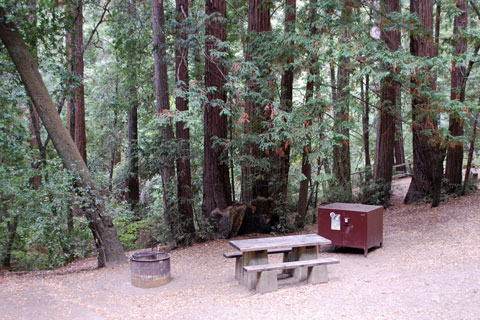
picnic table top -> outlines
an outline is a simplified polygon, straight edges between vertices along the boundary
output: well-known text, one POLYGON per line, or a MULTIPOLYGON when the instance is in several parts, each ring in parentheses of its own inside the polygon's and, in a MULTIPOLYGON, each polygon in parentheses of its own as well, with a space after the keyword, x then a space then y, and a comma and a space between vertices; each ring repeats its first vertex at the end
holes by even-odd
POLYGON ((327 239, 316 234, 303 234, 301 235, 297 235, 274 237, 262 238, 258 238, 242 240, 233 240, 229 242, 231 246, 243 252, 254 251, 258 251, 279 248, 292 247, 290 248, 299 247, 314 246, 330 244, 332 242, 327 239))

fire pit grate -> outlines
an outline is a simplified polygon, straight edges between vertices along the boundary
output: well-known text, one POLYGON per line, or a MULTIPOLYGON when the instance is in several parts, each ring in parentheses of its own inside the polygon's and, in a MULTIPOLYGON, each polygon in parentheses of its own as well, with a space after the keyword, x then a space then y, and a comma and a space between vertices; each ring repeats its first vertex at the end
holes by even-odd
POLYGON ((144 288, 151 288, 160 286, 168 283, 171 281, 170 270, 170 253, 166 252, 155 252, 151 251, 149 252, 144 252, 132 254, 130 257, 131 282, 133 286, 144 288))

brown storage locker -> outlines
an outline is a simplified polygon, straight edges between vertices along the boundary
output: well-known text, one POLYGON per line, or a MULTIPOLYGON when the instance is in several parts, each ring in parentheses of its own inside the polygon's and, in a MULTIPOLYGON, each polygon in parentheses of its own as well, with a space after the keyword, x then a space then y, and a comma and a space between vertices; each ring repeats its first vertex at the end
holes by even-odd
POLYGON ((381 247, 383 240, 383 206, 378 206, 348 203, 333 203, 318 208, 318 234, 330 240, 332 245, 346 247, 359 248, 364 250, 364 255, 367 256, 368 250, 373 247, 381 247))

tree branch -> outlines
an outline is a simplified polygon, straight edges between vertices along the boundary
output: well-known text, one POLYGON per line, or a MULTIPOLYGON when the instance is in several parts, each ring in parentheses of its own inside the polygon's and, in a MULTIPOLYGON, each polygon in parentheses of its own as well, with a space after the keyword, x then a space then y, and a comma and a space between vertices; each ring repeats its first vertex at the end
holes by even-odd
POLYGON ((97 31, 97 30, 100 25, 104 20, 105 16, 108 11, 108 5, 110 4, 111 0, 107 0, 107 1, 104 7, 103 6, 103 11, 102 15, 100 19, 95 26, 90 35, 88 40, 84 46, 82 51, 82 55, 88 48, 91 43, 92 40, 94 35, 97 31))

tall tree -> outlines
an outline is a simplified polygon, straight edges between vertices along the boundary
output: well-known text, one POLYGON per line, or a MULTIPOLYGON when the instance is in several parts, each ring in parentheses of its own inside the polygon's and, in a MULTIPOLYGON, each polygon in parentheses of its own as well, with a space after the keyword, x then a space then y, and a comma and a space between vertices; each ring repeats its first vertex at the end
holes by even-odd
MULTIPOLYGON (((297 205, 298 218, 296 224, 298 228, 303 228, 305 223, 305 219, 308 207, 308 188, 311 181, 312 167, 308 156, 311 145, 311 141, 310 141, 303 147, 301 171, 305 179, 300 182, 299 195, 297 205)), ((311 108, 315 86, 315 80, 319 69, 316 66, 317 61, 316 54, 310 54, 308 58, 309 71, 309 76, 307 80, 305 96, 305 102, 306 108, 311 108)), ((309 17, 309 21, 311 24, 310 35, 313 39, 317 33, 315 22, 317 18, 316 11, 317 0, 310 0, 309 17)), ((304 125, 307 127, 311 124, 311 120, 309 118, 304 125)))
POLYGON ((70 31, 67 34, 66 47, 68 55, 67 57, 69 70, 75 79, 71 96, 68 100, 68 122, 70 133, 85 162, 87 158, 86 147, 85 105, 83 80, 84 78, 84 64, 83 53, 84 49, 83 42, 83 0, 72 0, 67 2, 67 12, 69 13, 72 23, 70 31))
MULTIPOLYGON (((333 150, 333 172, 339 187, 342 191, 343 197, 346 201, 352 198, 351 174, 350 151, 349 109, 349 104, 350 94, 349 89, 351 69, 349 55, 341 55, 337 71, 336 90, 334 105, 334 130, 337 136, 333 150)), ((343 27, 340 33, 340 37, 339 41, 341 45, 349 44, 351 36, 350 26, 353 22, 353 3, 349 0, 344 0, 340 20, 343 27)))
MULTIPOLYGON (((413 177, 404 201, 407 204, 422 200, 426 197, 433 197, 432 206, 438 205, 443 171, 444 150, 441 146, 439 134, 437 130, 437 107, 431 96, 436 91, 436 84, 434 79, 431 75, 427 66, 416 69, 416 74, 412 74, 411 90, 412 94, 412 129, 413 151, 413 177)), ((410 0, 410 11, 417 16, 420 23, 417 30, 412 32, 410 38, 410 51, 413 56, 431 58, 435 55, 435 50, 433 32, 433 0, 410 0)))
POLYGON ((207 95, 208 101, 205 106, 204 117, 204 165, 203 188, 203 202, 202 207, 203 215, 208 218, 211 212, 216 208, 223 210, 232 203, 231 188, 229 177, 228 162, 228 154, 224 149, 222 141, 227 138, 227 116, 221 112, 226 100, 226 93, 223 88, 226 81, 226 68, 223 60, 214 52, 220 50, 218 43, 226 41, 226 0, 206 0, 205 5, 205 12, 209 17, 206 27, 205 78, 205 86, 209 89, 207 95))
MULTIPOLYGON (((250 96, 246 102, 245 113, 248 119, 245 123, 245 133, 248 137, 248 145, 246 148, 246 153, 249 157, 254 158, 259 161, 266 156, 260 148, 258 144, 252 141, 258 138, 263 132, 262 123, 266 117, 262 105, 256 101, 256 97, 255 93, 258 93, 259 88, 256 79, 252 77, 247 82, 248 91, 250 96)), ((248 25, 249 41, 245 58, 246 61, 252 61, 254 56, 258 53, 252 44, 254 42, 258 44, 258 40, 262 35, 260 34, 271 30, 270 15, 270 0, 249 0, 248 15, 248 25)), ((266 169, 259 170, 249 163, 242 165, 241 196, 241 200, 245 202, 250 202, 258 196, 269 197, 269 186, 268 188, 269 177, 266 169)))
MULTIPOLYGON (((127 55, 127 60, 129 68, 127 72, 128 89, 129 95, 128 116, 128 120, 127 124, 128 128, 128 134, 127 139, 128 143, 126 152, 127 168, 127 174, 126 183, 127 191, 125 195, 127 201, 130 205, 132 209, 136 206, 140 198, 139 173, 139 160, 138 137, 138 109, 139 105, 137 87, 137 70, 136 66, 138 58, 135 49, 137 46, 133 33, 137 32, 135 24, 134 24, 129 31, 133 44, 131 46, 132 50, 127 55)), ((137 21, 137 9, 134 1, 128 1, 127 6, 128 18, 132 21, 137 21)))
MULTIPOLYGON (((285 7, 284 30, 286 40, 285 51, 286 55, 285 62, 285 70, 281 78, 281 86, 280 109, 286 112, 291 112, 293 103, 294 61, 294 41, 296 17, 296 0, 285 0, 285 7)), ((275 158, 273 180, 273 189, 271 193, 275 201, 282 206, 282 211, 286 212, 286 207, 288 188, 288 180, 290 164, 290 142, 282 138, 275 153, 275 158)))
MULTIPOLYGON (((177 159, 177 183, 180 218, 180 222, 183 228, 183 232, 193 235, 195 231, 193 217, 192 194, 191 172, 190 165, 190 136, 189 129, 185 127, 185 121, 176 121, 176 137, 180 145, 181 151, 180 155, 177 159)), ((176 18, 178 23, 175 54, 175 73, 177 86, 181 92, 176 98, 176 110, 181 113, 188 110, 188 98, 187 100, 189 78, 188 71, 188 48, 186 27, 183 22, 188 16, 189 7, 188 0, 176 0, 176 18)))
POLYGON ((12 22, 8 22, 7 15, 4 10, 0 7, 0 37, 5 46, 19 73, 23 83, 58 153, 67 168, 76 172, 79 177, 79 193, 90 200, 82 209, 88 221, 96 243, 99 267, 126 262, 126 257, 111 218, 104 214, 103 202, 96 190, 85 163, 62 121, 56 109, 40 74, 38 66, 16 27, 12 22))
MULTIPOLYGON (((161 117, 163 113, 168 113, 170 108, 168 83, 166 41, 164 29, 165 25, 164 6, 164 2, 160 0, 152 0, 152 22, 153 32, 154 54, 154 65, 156 97, 157 115, 161 117)), ((170 122, 161 126, 159 133, 160 139, 162 146, 162 165, 161 172, 163 195, 163 207, 168 225, 173 230, 173 215, 171 202, 172 198, 171 185, 175 176, 175 167, 173 161, 168 157, 169 147, 173 139, 173 128, 170 122)))
MULTIPOLYGON (((461 186, 462 181, 463 141, 454 141, 447 149, 445 177, 448 181, 447 192, 451 193, 459 191, 461 186)), ((458 57, 467 51, 467 42, 464 33, 468 25, 468 1, 464 0, 460 0, 455 2, 460 14, 455 16, 454 21, 454 28, 453 33, 455 44, 455 55, 458 57)), ((462 90, 462 85, 466 70, 465 65, 458 65, 453 60, 451 75, 451 100, 455 100, 461 103, 465 102, 465 90, 462 90)), ((451 136, 457 139, 463 137, 463 120, 459 112, 450 112, 449 129, 451 136)))
MULTIPOLYGON (((396 71, 394 65, 388 64, 384 68, 390 73, 386 78, 382 80, 380 98, 380 121, 377 139, 377 144, 375 170, 374 178, 377 186, 376 191, 380 193, 380 197, 386 205, 390 195, 394 157, 395 125, 395 118, 398 113, 398 96, 397 98, 399 84, 395 79, 395 75, 396 71)), ((388 23, 389 14, 400 11, 400 4, 399 0, 386 0, 381 2, 381 12, 385 14, 387 22, 381 25, 381 38, 387 46, 390 52, 398 50, 400 43, 400 33, 398 29, 391 27, 392 23, 388 23)))

